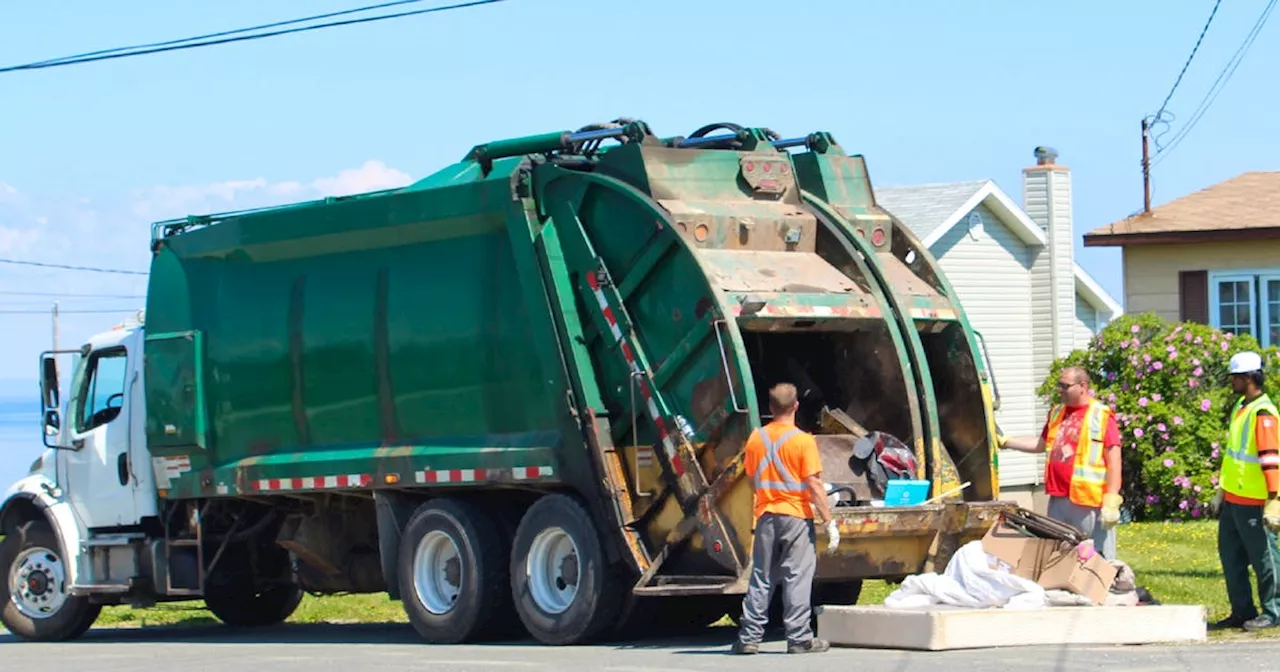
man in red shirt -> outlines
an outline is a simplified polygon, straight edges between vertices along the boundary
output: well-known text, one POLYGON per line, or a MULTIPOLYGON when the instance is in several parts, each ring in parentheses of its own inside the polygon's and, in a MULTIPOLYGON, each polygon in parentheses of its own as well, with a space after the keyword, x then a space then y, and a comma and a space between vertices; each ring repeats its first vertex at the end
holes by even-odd
POLYGON ((1063 404, 1052 409, 1038 439, 1023 437, 1005 439, 1000 447, 1034 454, 1048 451, 1045 475, 1045 491, 1049 499, 1047 516, 1072 525, 1093 540, 1096 548, 1105 558, 1114 559, 1116 555, 1114 527, 1119 518, 1121 471, 1120 435, 1114 414, 1109 407, 1093 398, 1087 373, 1078 367, 1066 367, 1060 373, 1057 389, 1063 404))

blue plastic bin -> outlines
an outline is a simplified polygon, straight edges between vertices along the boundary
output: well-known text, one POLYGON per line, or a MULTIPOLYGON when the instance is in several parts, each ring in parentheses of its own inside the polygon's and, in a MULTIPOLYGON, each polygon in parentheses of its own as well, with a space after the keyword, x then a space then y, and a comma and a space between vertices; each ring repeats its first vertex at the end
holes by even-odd
POLYGON ((886 506, 911 506, 918 505, 927 500, 931 482, 923 480, 893 479, 887 482, 884 500, 886 506))

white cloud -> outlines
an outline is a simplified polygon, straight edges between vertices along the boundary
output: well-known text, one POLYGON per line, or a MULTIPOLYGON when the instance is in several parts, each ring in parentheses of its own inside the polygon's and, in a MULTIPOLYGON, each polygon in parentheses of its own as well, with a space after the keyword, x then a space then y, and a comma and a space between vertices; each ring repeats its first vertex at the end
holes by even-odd
POLYGON ((308 183, 296 181, 270 182, 264 178, 232 180, 202 185, 156 186, 135 192, 132 210, 136 216, 151 221, 249 208, 265 207, 314 198, 347 195, 404 186, 411 182, 411 176, 378 160, 368 160, 359 168, 342 170, 337 175, 317 178, 308 183))
POLYGON ((343 170, 335 177, 317 179, 311 183, 311 188, 326 196, 340 196, 405 186, 412 180, 408 174, 387 166, 382 161, 368 160, 360 168, 343 170))
POLYGON ((40 237, 40 231, 35 228, 19 228, 0 226, 0 254, 10 257, 23 257, 28 256, 40 237))

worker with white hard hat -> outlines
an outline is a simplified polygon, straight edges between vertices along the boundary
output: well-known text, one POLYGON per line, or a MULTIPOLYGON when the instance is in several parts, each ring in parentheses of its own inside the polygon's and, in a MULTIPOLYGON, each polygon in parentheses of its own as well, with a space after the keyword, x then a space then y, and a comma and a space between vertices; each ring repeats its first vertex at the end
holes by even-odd
POLYGON ((1232 409, 1217 491, 1210 507, 1219 519, 1218 548, 1231 608, 1230 616, 1214 624, 1219 627, 1240 627, 1251 632, 1280 625, 1280 593, 1277 586, 1277 565, 1280 561, 1277 534, 1280 523, 1280 412, 1263 389, 1264 375, 1262 358, 1257 352, 1240 352, 1229 360, 1229 378, 1233 391, 1240 396, 1232 409), (1249 575, 1251 565, 1256 575, 1261 614, 1254 604, 1249 575))

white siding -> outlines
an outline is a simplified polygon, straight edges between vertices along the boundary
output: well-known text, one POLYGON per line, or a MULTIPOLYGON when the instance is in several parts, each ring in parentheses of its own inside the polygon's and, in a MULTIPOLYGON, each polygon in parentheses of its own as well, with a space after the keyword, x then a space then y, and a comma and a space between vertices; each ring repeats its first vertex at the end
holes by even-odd
POLYGON ((1088 349, 1091 340, 1096 334, 1099 326, 1099 317, 1092 305, 1077 293, 1075 300, 1075 317, 1073 328, 1075 345, 1075 349, 1088 349))
MULTIPOLYGON (((1033 357, 1028 345, 1033 341, 1032 299, 1030 277, 1031 260, 1028 247, 983 206, 978 207, 983 223, 981 231, 970 231, 967 215, 931 248, 954 287, 973 327, 983 335, 1001 398, 1001 407, 995 415, 1001 428, 1007 435, 1025 435, 1039 432, 1034 400, 1033 357)), ((1000 481, 1003 486, 1038 482, 1040 463, 1033 455, 1003 450, 1000 455, 1000 481)))
MULTIPOLYGON (((1033 331, 1031 342, 1033 355, 1032 376, 1034 380, 1044 380, 1055 357, 1051 269, 1051 260, 1048 246, 1031 250, 1032 260, 1031 268, 1033 331)), ((1043 223, 1048 220, 1048 171, 1027 170, 1024 174, 1023 196, 1024 210, 1032 220, 1040 224, 1042 229, 1046 228, 1043 223)), ((1035 417, 1043 419, 1048 414, 1048 405, 1037 397, 1035 401, 1035 417)))

